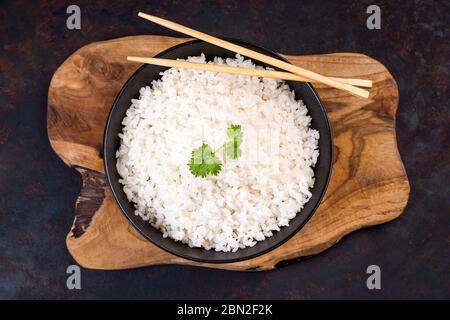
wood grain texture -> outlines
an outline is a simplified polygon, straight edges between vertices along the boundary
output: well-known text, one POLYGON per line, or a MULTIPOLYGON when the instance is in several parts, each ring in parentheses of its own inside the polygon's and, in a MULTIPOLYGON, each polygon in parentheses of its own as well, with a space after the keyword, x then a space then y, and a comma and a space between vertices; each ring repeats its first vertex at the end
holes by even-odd
POLYGON ((186 39, 155 36, 135 36, 90 44, 80 49, 67 59, 54 74, 50 85, 48 99, 48 133, 52 147, 63 160, 82 174, 83 186, 75 207, 75 220, 66 240, 69 251, 79 264, 86 268, 101 269, 121 269, 160 264, 186 264, 234 270, 265 270, 292 259, 317 254, 330 247, 347 234, 357 229, 389 221, 399 216, 406 205, 409 194, 409 184, 397 149, 395 133, 395 115, 398 103, 398 92, 396 83, 384 66, 375 60, 362 54, 344 53, 304 56, 285 56, 296 65, 328 76, 372 79, 374 83, 369 99, 362 99, 332 88, 315 86, 325 104, 332 124, 335 156, 330 184, 320 207, 305 227, 288 242, 267 254, 250 260, 228 264, 207 264, 194 262, 177 257, 163 251, 150 243, 133 228, 121 214, 104 179, 101 149, 105 121, 116 94, 131 74, 138 68, 139 64, 126 61, 126 55, 151 56, 186 39))

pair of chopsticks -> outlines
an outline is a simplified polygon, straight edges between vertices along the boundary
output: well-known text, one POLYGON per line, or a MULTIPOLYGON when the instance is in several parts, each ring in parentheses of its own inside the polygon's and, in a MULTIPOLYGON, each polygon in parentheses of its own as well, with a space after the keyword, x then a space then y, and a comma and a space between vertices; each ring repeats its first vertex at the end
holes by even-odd
POLYGON ((213 64, 199 63, 176 60, 128 56, 127 60, 138 62, 168 67, 186 68, 243 75, 298 81, 307 81, 325 84, 331 87, 342 90, 361 97, 368 98, 370 92, 355 86, 366 87, 372 87, 372 81, 361 79, 351 79, 328 77, 319 74, 280 60, 229 42, 167 20, 143 13, 139 12, 138 16, 168 28, 229 50, 290 72, 273 71, 269 70, 234 67, 213 64))

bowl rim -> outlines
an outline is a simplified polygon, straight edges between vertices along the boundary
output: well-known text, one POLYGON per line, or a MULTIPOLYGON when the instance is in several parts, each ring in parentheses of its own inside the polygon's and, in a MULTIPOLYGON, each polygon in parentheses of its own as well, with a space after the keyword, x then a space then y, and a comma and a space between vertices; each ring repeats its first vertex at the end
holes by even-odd
MULTIPOLYGON (((279 247, 295 236, 306 224, 314 214, 320 205, 328 187, 330 181, 334 159, 333 136, 330 122, 324 105, 318 94, 310 82, 303 82, 312 93, 319 105, 324 118, 329 139, 330 160, 326 168, 327 170, 325 182, 315 204, 309 214, 300 225, 282 239, 265 249, 258 252, 241 257, 210 260, 206 258, 201 258, 193 257, 187 254, 176 252, 148 236, 146 232, 130 218, 125 209, 122 205, 111 182, 108 160, 106 156, 107 152, 107 147, 108 131, 114 110, 117 109, 118 101, 125 90, 129 82, 148 65, 144 64, 129 76, 116 96, 109 111, 104 130, 102 152, 104 171, 107 183, 112 195, 122 214, 131 225, 146 239, 159 248, 168 253, 181 258, 201 263, 215 264, 232 263, 249 260, 265 254, 279 247)), ((232 43, 247 45, 258 48, 271 54, 282 61, 292 64, 291 62, 279 54, 262 46, 254 44, 248 41, 244 40, 229 38, 222 38, 232 43)), ((198 43, 207 42, 197 39, 192 39, 172 46, 156 54, 152 57, 158 58, 173 50, 186 46, 198 43)), ((180 243, 188 248, 192 248, 186 244, 169 238, 170 240, 180 243)), ((209 251, 201 247, 198 249, 209 251)), ((221 252, 225 254, 235 252, 221 252)), ((259 242, 264 242, 267 238, 259 242)), ((297 214, 301 213, 300 210, 297 214)))

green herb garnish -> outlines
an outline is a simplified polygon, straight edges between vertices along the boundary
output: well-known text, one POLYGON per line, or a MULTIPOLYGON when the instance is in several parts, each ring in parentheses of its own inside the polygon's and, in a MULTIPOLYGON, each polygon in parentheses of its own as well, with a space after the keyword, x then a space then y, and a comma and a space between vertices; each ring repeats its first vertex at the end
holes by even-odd
POLYGON ((216 155, 216 152, 223 148, 225 149, 225 155, 233 159, 237 159, 242 153, 240 147, 243 137, 241 126, 232 124, 227 129, 227 134, 228 140, 219 148, 215 151, 207 144, 203 143, 201 147, 194 149, 191 153, 191 157, 188 166, 191 173, 196 177, 205 177, 210 174, 214 176, 218 175, 222 168, 222 163, 216 155))
POLYGON ((240 146, 242 142, 243 136, 242 130, 240 125, 230 125, 227 130, 227 135, 229 139, 230 140, 225 143, 225 147, 226 153, 229 157, 233 159, 237 159, 242 153, 240 146))
POLYGON ((203 143, 201 147, 194 149, 191 154, 191 158, 188 164, 190 172, 197 177, 205 177, 209 174, 216 176, 220 172, 222 165, 220 160, 211 149, 208 144, 203 143))

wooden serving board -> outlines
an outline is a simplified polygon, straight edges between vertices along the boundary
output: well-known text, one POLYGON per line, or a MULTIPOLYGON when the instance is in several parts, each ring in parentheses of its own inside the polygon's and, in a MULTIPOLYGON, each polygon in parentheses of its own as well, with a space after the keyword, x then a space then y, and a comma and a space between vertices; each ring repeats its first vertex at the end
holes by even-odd
POLYGON ((134 36, 90 44, 78 50, 61 65, 52 78, 48 96, 48 132, 52 147, 67 164, 80 172, 83 180, 83 185, 75 205, 75 219, 66 240, 68 249, 77 262, 84 267, 96 269, 122 269, 161 264, 184 264, 236 270, 262 270, 271 269, 281 262, 319 253, 336 243, 345 235, 357 229, 390 221, 401 214, 407 202, 410 188, 396 144, 395 118, 398 102, 398 89, 393 77, 381 63, 365 55, 350 53, 302 56, 286 56, 293 64, 330 76, 372 79, 374 83, 369 99, 358 98, 341 91, 319 85, 315 86, 326 106, 333 128, 335 157, 331 181, 325 196, 318 210, 304 228, 289 241, 271 252, 250 260, 228 264, 207 264, 190 261, 171 255, 153 245, 137 232, 121 214, 105 181, 101 150, 105 122, 112 103, 124 83, 140 64, 125 61, 125 55, 152 56, 169 47, 188 40, 184 39, 156 36, 134 36))

